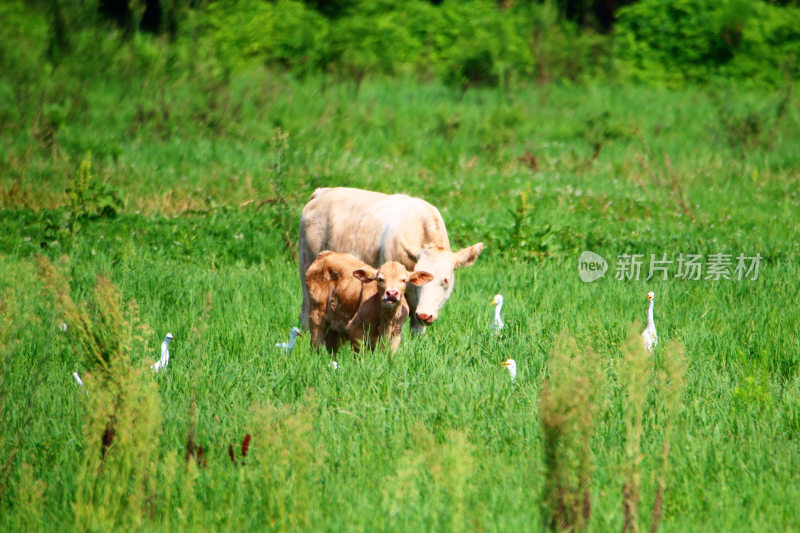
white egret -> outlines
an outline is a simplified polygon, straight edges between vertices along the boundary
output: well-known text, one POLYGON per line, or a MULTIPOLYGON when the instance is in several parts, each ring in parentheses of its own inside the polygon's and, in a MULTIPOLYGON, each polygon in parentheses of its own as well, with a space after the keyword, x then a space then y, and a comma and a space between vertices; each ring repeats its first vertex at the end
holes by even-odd
POLYGON ((331 361, 329 365, 328 365, 330 369, 337 370, 339 367, 337 361, 333 360, 335 361, 331 361))
POLYGON ((517 369, 516 363, 514 359, 509 359, 501 363, 503 367, 507 368, 511 376, 511 380, 514 381, 516 377, 517 369))
POLYGON ((73 376, 78 385, 82 387, 84 386, 84 384, 79 375, 78 372, 73 372, 73 376))
POLYGON ((646 351, 651 352, 654 346, 658 345, 658 339, 653 317, 654 303, 654 292, 650 291, 648 294, 649 305, 647 317, 647 324, 645 329, 642 334, 644 344, 646 351))
POLYGON ((499 294, 496 294, 491 302, 491 305, 496 305, 493 325, 495 332, 499 332, 504 326, 504 324, 501 318, 501 312, 504 300, 503 296, 499 294))
POLYGON ((276 343, 276 347, 286 352, 291 353, 293 352, 295 345, 295 341, 297 336, 303 336, 301 331, 298 327, 294 327, 291 329, 289 341, 288 343, 276 343))
POLYGON ((151 368, 157 372, 168 365, 169 359, 169 352, 168 348, 169 344, 174 337, 171 333, 167 333, 163 342, 161 346, 161 357, 151 368))

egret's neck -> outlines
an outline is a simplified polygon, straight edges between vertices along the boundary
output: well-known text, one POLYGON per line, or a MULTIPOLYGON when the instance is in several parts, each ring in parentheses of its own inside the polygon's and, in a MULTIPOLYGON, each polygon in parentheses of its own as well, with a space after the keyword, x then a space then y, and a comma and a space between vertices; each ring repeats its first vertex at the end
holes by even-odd
POLYGON ((289 342, 288 347, 290 350, 293 349, 294 345, 295 345, 296 335, 297 335, 295 331, 292 331, 290 334, 290 338, 289 342))
POLYGON ((654 317, 653 313, 654 307, 654 300, 651 299, 649 303, 647 318, 647 321, 648 325, 654 325, 654 317))
POLYGON ((501 319, 501 311, 503 303, 504 302, 501 302, 496 305, 495 310, 495 321, 500 321, 501 319))

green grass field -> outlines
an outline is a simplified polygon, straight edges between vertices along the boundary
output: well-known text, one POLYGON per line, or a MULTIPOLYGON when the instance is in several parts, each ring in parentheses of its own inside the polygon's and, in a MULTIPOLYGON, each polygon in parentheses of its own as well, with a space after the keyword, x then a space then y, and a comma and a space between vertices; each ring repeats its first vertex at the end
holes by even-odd
POLYGON ((800 498, 800 349, 797 306, 800 271, 800 107, 789 91, 747 92, 726 86, 671 91, 629 86, 553 86, 453 91, 436 84, 367 79, 359 88, 325 78, 297 80, 257 69, 210 88, 190 76, 151 80, 102 79, 85 85, 43 89, 42 106, 32 94, 0 129, 0 374, 0 530, 136 530, 527 531, 543 529, 554 512, 552 480, 565 479, 563 489, 588 486, 591 531, 622 530, 627 516, 642 531, 649 529, 659 477, 664 476, 662 531, 791 531, 800 528, 796 505, 800 498), (344 185, 419 196, 440 207, 454 247, 483 241, 487 248, 474 266, 458 272, 454 294, 425 336, 406 335, 397 354, 342 352, 338 371, 328 368, 329 356, 311 353, 306 336, 290 356, 274 349, 296 322, 301 298, 296 259, 298 214, 314 187, 344 185), (680 253, 762 255, 758 280, 686 281, 674 278, 680 253), (656 291, 655 317, 661 342, 638 375, 623 349, 632 322, 641 331, 649 290, 656 291), (624 280, 614 280, 616 259, 622 253, 666 255, 674 261, 667 280, 624 280), (610 261, 606 278, 587 284, 578 277, 578 254, 591 249, 610 261), (97 362, 65 305, 84 302, 105 367, 97 362), (543 428, 542 394, 551 385, 563 439, 555 442, 543 428), (661 374, 676 357, 670 340, 685 347, 685 377, 669 387, 661 374), (156 375, 149 368, 167 331, 174 333, 169 367, 156 375), (490 299, 498 291, 505 296, 503 335, 492 336, 490 299), (623 510, 623 489, 633 478, 641 481, 638 517, 623 510), (564 331, 575 340, 573 367, 555 340, 564 331), (511 356, 520 368, 514 384, 499 363, 511 356), (109 447, 100 444, 111 419, 116 433, 109 447), (201 459, 186 454, 189 440, 205 450, 201 459), (246 433, 253 436, 246 459, 240 453, 246 433), (71 378, 74 370, 87 382, 82 391, 71 378), (679 403, 670 409, 669 393, 680 390, 679 403), (665 465, 661 451, 666 439, 672 446, 665 465))

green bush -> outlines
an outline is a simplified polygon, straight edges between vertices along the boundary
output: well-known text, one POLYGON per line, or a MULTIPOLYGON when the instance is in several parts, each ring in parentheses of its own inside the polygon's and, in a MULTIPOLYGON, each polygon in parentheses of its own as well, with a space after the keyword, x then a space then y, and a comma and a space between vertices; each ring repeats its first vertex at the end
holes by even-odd
POLYGON ((336 67, 346 73, 414 74, 423 79, 438 78, 450 85, 463 89, 478 85, 505 85, 514 79, 536 77, 543 81, 565 78, 575 80, 585 78, 587 73, 599 73, 598 67, 606 53, 605 39, 589 31, 583 32, 559 17, 557 7, 551 2, 527 6, 504 8, 490 0, 476 0, 469 2, 446 1, 437 6, 421 0, 413 0, 401 4, 365 2, 348 16, 334 22, 331 29, 334 41, 336 67))
POLYGON ((283 0, 273 4, 264 0, 241 0, 237 2, 214 2, 200 12, 204 39, 223 62, 236 66, 254 59, 302 74, 317 70, 327 70, 359 80, 368 75, 407 75, 426 79, 437 78, 462 89, 476 85, 505 85, 512 79, 532 77, 535 73, 543 81, 560 78, 579 79, 587 72, 597 72, 595 66, 605 54, 605 39, 590 32, 583 32, 560 18, 553 3, 505 8, 490 0, 476 0, 468 2, 446 1, 437 6, 422 0, 411 0, 399 4, 385 1, 353 3, 346 15, 330 21, 297 1, 283 0))
POLYGON ((795 70, 800 54, 800 9, 789 7, 782 8, 759 1, 737 0, 644 0, 620 10, 617 24, 614 31, 615 56, 621 76, 632 79, 673 85, 691 81, 701 81, 720 76, 757 83, 778 84, 795 70))
POLYGON ((316 70, 326 63, 326 50, 325 44, 329 30, 329 25, 325 18, 313 10, 306 8, 303 3, 293 0, 280 0, 274 3, 261 0, 241 0, 233 2, 213 2, 208 6, 204 18, 207 23, 207 37, 211 40, 218 55, 236 64, 245 63, 253 60, 290 69, 296 72, 304 73, 316 70))
POLYGON ((533 58, 529 38, 529 22, 523 11, 499 10, 493 2, 471 2, 465 3, 449 2, 443 5, 445 11, 443 25, 438 33, 442 59, 441 76, 449 84, 464 87, 475 84, 495 85, 505 81, 512 72, 529 76, 533 71, 533 58))
MULTIPOLYGON (((385 74, 407 73, 414 70, 421 58, 424 47, 424 29, 422 34, 417 33, 421 28, 415 24, 408 24, 408 20, 416 22, 427 17, 434 15, 434 7, 427 10, 417 2, 410 2, 396 9, 386 2, 369 2, 364 4, 350 16, 340 19, 335 23, 332 33, 331 47, 336 58, 335 65, 338 70, 361 77, 367 72, 385 74)), ((435 26, 435 19, 430 18, 431 27, 435 26)))

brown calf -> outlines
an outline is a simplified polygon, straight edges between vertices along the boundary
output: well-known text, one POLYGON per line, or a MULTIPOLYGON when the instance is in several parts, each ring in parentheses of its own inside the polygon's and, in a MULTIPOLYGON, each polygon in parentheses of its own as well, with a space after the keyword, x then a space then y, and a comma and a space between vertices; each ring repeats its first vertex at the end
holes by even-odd
POLYGON ((351 343, 354 351, 359 352, 364 339, 373 350, 380 339, 388 337, 392 352, 396 352, 401 340, 401 329, 409 314, 409 307, 404 295, 408 281, 420 287, 434 278, 430 273, 422 271, 408 272, 404 266, 396 262, 388 262, 376 269, 348 254, 322 251, 306 271, 306 279, 309 295, 309 325, 312 347, 319 347, 324 343, 327 350, 334 352, 348 339, 351 343))

